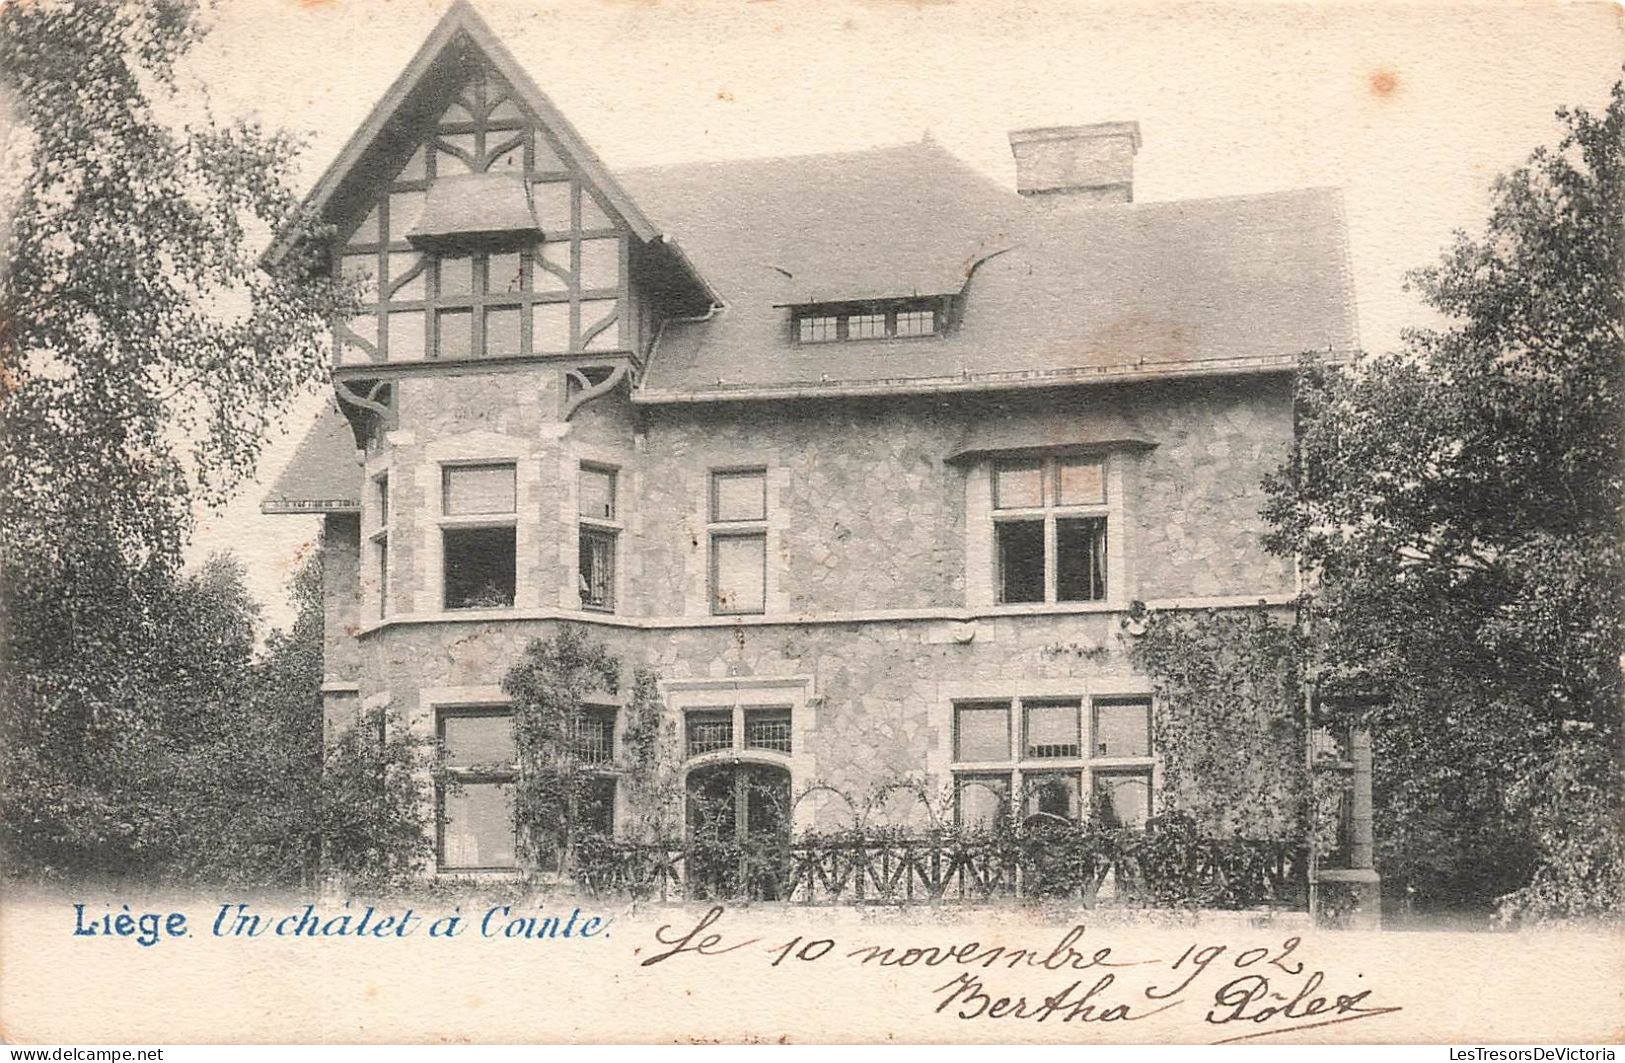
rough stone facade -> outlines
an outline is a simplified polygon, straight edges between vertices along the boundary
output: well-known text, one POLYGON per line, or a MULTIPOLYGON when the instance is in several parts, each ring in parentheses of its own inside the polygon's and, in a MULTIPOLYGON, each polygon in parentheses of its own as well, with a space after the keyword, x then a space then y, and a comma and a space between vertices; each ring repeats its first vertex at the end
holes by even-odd
MULTIPOLYGON (((398 425, 366 461, 370 479, 388 475, 391 501, 387 530, 370 491, 359 526, 335 517, 328 537, 329 703, 335 726, 358 705, 390 704, 427 735, 439 704, 490 701, 528 642, 570 622, 585 623, 632 667, 650 668, 673 690, 731 679, 748 703, 754 682, 793 680, 801 684, 792 783, 798 794, 823 783, 860 802, 903 780, 944 796, 952 786, 952 703, 967 697, 1149 694, 1149 682, 1128 665, 1126 623, 1135 600, 1173 608, 1287 599, 1292 590, 1290 567, 1260 548, 1260 478, 1284 459, 1291 437, 1289 387, 1281 378, 1233 378, 1202 383, 1149 383, 1066 395, 848 400, 641 408, 619 394, 594 401, 563 422, 557 375, 533 368, 409 378, 399 384, 398 425), (1131 417, 1147 447, 1108 450, 1113 547, 1123 552, 1105 602, 1002 606, 991 603, 987 460, 947 461, 969 429, 988 418, 1050 417, 1058 408, 1085 420, 1093 409, 1131 417), (517 594, 512 610, 442 611, 438 522, 441 463, 475 458, 513 460, 518 469, 517 594), (766 613, 734 618, 711 615, 707 584, 709 472, 742 465, 767 469, 769 554, 766 613), (617 601, 612 615, 582 611, 576 596, 576 471, 583 460, 617 468, 617 601), (389 541, 387 609, 380 615, 371 549, 381 531, 389 541)), ((810 801, 796 811, 801 826, 836 826, 852 813, 829 801, 810 801)))

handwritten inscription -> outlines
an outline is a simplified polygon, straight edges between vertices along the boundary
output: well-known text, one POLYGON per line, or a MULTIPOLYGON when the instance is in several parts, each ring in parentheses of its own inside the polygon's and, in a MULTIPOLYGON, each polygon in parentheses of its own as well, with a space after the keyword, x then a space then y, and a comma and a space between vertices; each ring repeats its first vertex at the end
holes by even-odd
POLYGON ((1238 949, 1226 944, 1194 942, 1173 958, 1120 956, 1112 946, 1095 944, 1084 925, 1073 925, 1049 948, 1015 947, 997 942, 971 941, 928 947, 865 943, 843 944, 829 937, 767 941, 760 937, 732 937, 721 927, 726 909, 715 905, 691 926, 663 924, 654 934, 661 950, 640 960, 645 968, 685 957, 712 958, 734 953, 766 955, 768 969, 803 963, 833 963, 876 968, 957 968, 957 974, 930 989, 935 1013, 966 1021, 1009 1020, 1054 1024, 1135 1022, 1182 1008, 1219 1034, 1215 1043, 1241 1042, 1398 1012, 1400 1007, 1376 1005, 1372 987, 1338 990, 1328 986, 1329 974, 1300 957, 1302 939, 1291 935, 1274 944, 1238 949), (994 983, 998 971, 1089 972, 1050 993, 1011 992, 994 983))

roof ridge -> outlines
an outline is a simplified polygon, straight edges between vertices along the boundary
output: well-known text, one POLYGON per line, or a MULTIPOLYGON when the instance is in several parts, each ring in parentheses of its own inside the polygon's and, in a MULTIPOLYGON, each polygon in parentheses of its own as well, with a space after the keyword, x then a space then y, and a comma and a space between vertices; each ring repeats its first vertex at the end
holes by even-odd
POLYGON ((893 153, 900 154, 907 152, 942 153, 969 169, 968 164, 933 140, 916 140, 836 151, 814 151, 775 155, 756 155, 722 159, 699 159, 619 168, 617 172, 622 175, 661 173, 679 169, 721 167, 766 163, 851 158, 893 153))
POLYGON ((1339 197, 1343 194, 1343 187, 1336 185, 1314 185, 1301 187, 1257 192, 1236 193, 1188 198, 1114 203, 1090 204, 1074 210, 1061 210, 1063 216, 1074 217, 1106 212, 1123 212, 1148 209, 1257 201, 1292 196, 1301 196, 1330 194, 1339 197))

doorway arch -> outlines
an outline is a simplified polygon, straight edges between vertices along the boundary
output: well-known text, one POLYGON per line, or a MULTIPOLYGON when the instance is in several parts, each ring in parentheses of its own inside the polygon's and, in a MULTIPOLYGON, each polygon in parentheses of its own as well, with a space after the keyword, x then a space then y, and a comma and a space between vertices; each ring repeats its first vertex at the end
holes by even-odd
POLYGON ((689 881, 705 896, 780 900, 789 868, 792 809, 790 772, 782 764, 730 760, 693 767, 687 774, 685 783, 689 881))

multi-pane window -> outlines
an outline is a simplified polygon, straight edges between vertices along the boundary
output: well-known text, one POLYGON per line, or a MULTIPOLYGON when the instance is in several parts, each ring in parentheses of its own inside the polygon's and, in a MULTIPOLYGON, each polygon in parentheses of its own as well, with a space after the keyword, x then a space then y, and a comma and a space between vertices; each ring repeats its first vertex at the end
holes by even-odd
POLYGON ((746 751, 763 750, 787 755, 792 753, 792 709, 787 706, 747 706, 738 708, 692 709, 685 712, 684 755, 689 758, 720 750, 746 751))
POLYGON ((615 579, 617 543, 620 528, 617 511, 617 473, 611 468, 583 464, 578 472, 578 580, 581 605, 585 609, 613 611, 615 607, 615 579))
POLYGON ((792 753, 791 713, 790 708, 762 707, 744 709, 745 749, 763 749, 787 754, 792 753))
POLYGON ((582 712, 577 722, 576 755, 584 763, 597 765, 611 763, 615 755, 615 728, 616 710, 612 707, 588 706, 582 712))
POLYGON ((828 315, 814 315, 797 318, 797 337, 801 343, 814 343, 835 341, 840 338, 839 331, 839 321, 837 317, 828 315))
POLYGON ((571 721, 568 751, 578 767, 570 783, 554 792, 565 805, 564 814, 557 816, 545 815, 527 829, 533 831, 540 870, 558 871, 560 858, 574 841, 593 836, 609 838, 614 836, 616 799, 619 782, 616 740, 617 709, 610 705, 585 705, 571 721))
POLYGON ((442 470, 442 495, 443 605, 445 609, 504 608, 514 605, 516 586, 516 466, 512 463, 445 465, 442 470))
POLYGON ((626 345, 621 328, 626 276, 624 236, 590 185, 568 163, 550 131, 530 121, 510 88, 493 71, 476 69, 417 143, 402 147, 397 170, 335 249, 335 271, 360 283, 361 311, 337 329, 339 364, 480 358, 617 349, 626 345), (534 211, 535 226, 521 242, 492 243, 484 232, 484 212, 503 196, 522 213, 534 211), (427 247, 423 230, 448 223, 469 228, 460 247, 427 247), (471 175, 510 175, 514 180, 497 190, 487 185, 451 188, 445 182, 471 175), (453 204, 454 218, 438 217, 441 200, 453 204))
POLYGON ((992 470, 994 551, 997 600, 1001 603, 1098 601, 1107 597, 1107 510, 1103 459, 1099 458, 1064 457, 997 462, 992 470))
POLYGON ((1041 815, 1075 820, 1091 815, 1104 826, 1142 826, 1151 814, 1153 771, 1150 699, 1143 697, 1107 698, 1025 697, 957 702, 953 707, 953 769, 957 821, 965 827, 989 827, 1003 820, 1041 815), (1086 809, 1082 797, 1086 793, 1091 801, 1086 809))
POLYGON ((687 758, 718 750, 734 748, 733 710, 696 710, 686 714, 685 751, 687 758))
POLYGON ((513 790, 517 769, 512 712, 502 707, 440 709, 437 720, 437 735, 445 771, 436 791, 438 864, 442 870, 481 870, 510 869, 516 866, 516 843, 513 790))
POLYGON ((585 833, 608 837, 614 835, 614 815, 618 777, 614 770, 616 754, 616 728, 617 710, 612 706, 586 706, 578 719, 577 756, 590 769, 578 811, 578 828, 585 833))
POLYGON ((373 479, 373 486, 377 520, 376 526, 369 537, 375 565, 375 577, 377 588, 377 617, 381 619, 388 614, 389 570, 389 479, 387 473, 373 479))
POLYGON ((943 300, 886 300, 855 303, 810 305, 797 308, 793 313, 793 335, 800 344, 894 338, 910 338, 937 335, 943 331, 943 300))
POLYGON ((710 579, 712 612, 719 614, 749 614, 765 612, 766 566, 766 471, 757 469, 715 471, 711 476, 709 518, 710 579))

